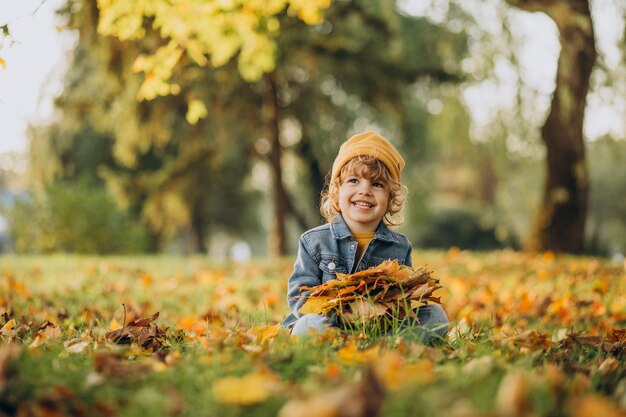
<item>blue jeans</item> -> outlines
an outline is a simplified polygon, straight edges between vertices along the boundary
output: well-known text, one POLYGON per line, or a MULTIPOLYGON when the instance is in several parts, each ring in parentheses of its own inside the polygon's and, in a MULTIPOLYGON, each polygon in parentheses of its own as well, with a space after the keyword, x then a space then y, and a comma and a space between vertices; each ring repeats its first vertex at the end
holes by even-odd
MULTIPOLYGON (((408 334, 425 343, 430 344, 445 337, 448 331, 448 319, 442 307, 437 304, 430 304, 419 307, 418 314, 419 323, 408 321, 402 323, 403 330, 408 334)), ((291 335, 304 336, 309 334, 311 330, 321 332, 330 327, 336 327, 335 321, 329 316, 314 314, 305 314, 298 319, 292 329, 291 335)))

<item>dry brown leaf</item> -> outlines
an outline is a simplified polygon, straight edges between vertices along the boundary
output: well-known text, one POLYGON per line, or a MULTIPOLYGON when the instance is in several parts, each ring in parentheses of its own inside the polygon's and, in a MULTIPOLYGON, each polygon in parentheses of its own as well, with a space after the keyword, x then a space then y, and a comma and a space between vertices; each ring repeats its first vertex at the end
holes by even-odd
POLYGON ((370 320, 380 316, 383 316, 387 314, 387 309, 385 305, 378 303, 374 303, 361 298, 353 301, 349 304, 350 311, 344 314, 344 318, 350 321, 355 322, 365 320, 370 320))
POLYGON ((528 329, 518 334, 502 338, 500 341, 502 345, 526 348, 532 350, 545 350, 555 345, 554 344, 551 339, 551 335, 546 333, 542 333, 534 329, 528 329))
POLYGON ((142 347, 153 351, 157 351, 163 347, 163 342, 165 335, 164 331, 157 326, 151 323, 159 317, 159 311, 150 317, 136 320, 129 323, 115 330, 106 333, 105 338, 117 344, 128 344, 135 342, 142 347))
POLYGON ((53 339, 59 338, 61 336, 61 332, 60 328, 53 325, 49 321, 40 326, 36 336, 29 346, 31 348, 36 348, 40 346, 48 340, 53 339))

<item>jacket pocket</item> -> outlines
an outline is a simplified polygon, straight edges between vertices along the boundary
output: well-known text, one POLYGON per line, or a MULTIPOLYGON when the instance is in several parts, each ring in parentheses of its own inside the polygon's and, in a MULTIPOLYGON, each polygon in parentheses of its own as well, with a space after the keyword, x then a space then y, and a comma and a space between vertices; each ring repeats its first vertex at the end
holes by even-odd
POLYGON ((322 257, 320 262, 319 267, 322 272, 322 283, 332 279, 336 279, 336 273, 348 273, 347 268, 344 262, 339 259, 335 257, 322 257))

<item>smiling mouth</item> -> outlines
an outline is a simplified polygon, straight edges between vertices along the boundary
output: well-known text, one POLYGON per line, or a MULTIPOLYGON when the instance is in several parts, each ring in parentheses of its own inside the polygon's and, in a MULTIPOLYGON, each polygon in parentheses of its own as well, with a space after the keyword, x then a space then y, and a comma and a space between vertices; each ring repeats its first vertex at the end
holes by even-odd
POLYGON ((356 202, 352 202, 352 204, 358 207, 363 208, 370 208, 374 205, 366 202, 358 201, 354 201, 356 202))

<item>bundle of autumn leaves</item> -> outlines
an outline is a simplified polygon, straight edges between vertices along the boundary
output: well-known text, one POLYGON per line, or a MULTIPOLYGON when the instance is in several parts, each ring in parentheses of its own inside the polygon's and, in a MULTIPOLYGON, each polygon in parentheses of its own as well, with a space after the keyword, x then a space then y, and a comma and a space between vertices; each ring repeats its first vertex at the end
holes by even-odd
POLYGON ((397 260, 387 260, 377 266, 352 274, 337 273, 336 278, 314 287, 302 287, 301 291, 307 291, 301 295, 309 297, 299 312, 306 314, 312 314, 336 315, 344 325, 362 324, 374 320, 381 319, 385 321, 395 320, 416 319, 416 309, 419 305, 433 302, 440 303, 440 298, 433 296, 433 292, 441 287, 437 278, 432 277, 431 272, 424 268, 414 269, 410 267, 398 264, 397 260))

